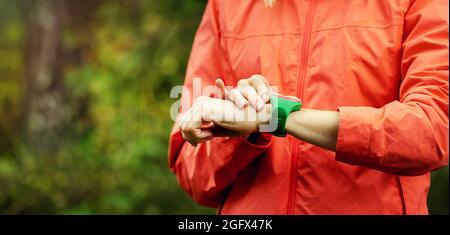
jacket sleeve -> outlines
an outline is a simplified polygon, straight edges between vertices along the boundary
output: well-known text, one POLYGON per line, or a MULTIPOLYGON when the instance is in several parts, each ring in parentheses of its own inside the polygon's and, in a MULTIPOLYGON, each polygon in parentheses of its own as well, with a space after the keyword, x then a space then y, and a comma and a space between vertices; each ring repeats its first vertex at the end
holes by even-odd
POLYGON ((335 159, 349 164, 362 166, 398 175, 420 175, 444 166, 448 164, 449 119, 448 114, 449 103, 448 76, 448 12, 449 8, 447 0, 415 0, 410 6, 405 16, 402 64, 402 83, 400 87, 400 100, 388 104, 381 108, 361 107, 339 107, 340 119, 335 159))
MULTIPOLYGON (((193 147, 182 138, 179 128, 175 125, 172 130, 169 142, 169 165, 171 170, 175 175, 180 186, 199 204, 212 207, 218 207, 223 199, 225 189, 232 184, 238 173, 266 150, 272 142, 269 135, 261 134, 254 143, 250 143, 241 137, 217 137, 211 140, 193 147)), ((207 91, 206 86, 213 86, 216 78, 223 77, 218 24, 216 10, 214 6, 214 1, 209 0, 202 21, 195 37, 186 75, 181 103, 186 103, 188 108, 199 95, 211 95, 198 92, 199 86, 203 91, 207 91)), ((185 112, 182 107, 181 112, 185 112)))

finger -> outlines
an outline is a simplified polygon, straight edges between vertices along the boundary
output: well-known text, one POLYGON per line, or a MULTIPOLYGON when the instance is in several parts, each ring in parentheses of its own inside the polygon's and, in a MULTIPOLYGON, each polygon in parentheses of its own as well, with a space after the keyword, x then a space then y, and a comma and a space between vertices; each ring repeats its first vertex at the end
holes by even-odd
POLYGON ((195 143, 193 138, 191 134, 191 129, 194 127, 191 127, 192 123, 191 122, 194 117, 193 116, 191 110, 189 112, 188 110, 188 115, 185 116, 182 124, 180 128, 181 128, 183 136, 183 138, 189 142, 193 145, 195 143))
POLYGON ((205 138, 210 136, 207 136, 208 133, 213 134, 208 131, 209 130, 204 130, 203 134, 202 131, 201 127, 203 124, 201 117, 201 113, 199 112, 194 115, 187 126, 186 130, 188 138, 193 142, 196 143, 202 142, 201 141, 205 138))
POLYGON ((254 88, 248 85, 244 86, 239 86, 238 89, 242 95, 246 98, 252 107, 257 111, 261 110, 264 106, 265 102, 261 99, 254 88))
POLYGON ((235 88, 236 89, 233 89, 229 92, 228 99, 234 103, 240 108, 244 108, 247 107, 248 104, 247 99, 243 96, 239 90, 235 88))
POLYGON ((187 131, 183 132, 183 138, 187 141, 193 146, 195 146, 193 147, 197 146, 197 143, 194 138, 191 132, 191 130, 185 130, 187 131))
POLYGON ((183 139, 187 141, 187 137, 185 133, 183 131, 181 132, 183 139))
POLYGON ((265 103, 268 103, 270 99, 271 94, 269 86, 267 82, 263 76, 259 75, 255 75, 250 78, 249 77, 249 82, 250 86, 254 88, 259 96, 260 96, 265 103))
POLYGON ((196 146, 194 141, 193 141, 191 136, 190 135, 188 131, 184 130, 181 133, 184 140, 190 143, 191 145, 196 146))
POLYGON ((225 99, 227 98, 229 93, 226 87, 225 88, 225 84, 224 81, 220 78, 218 78, 215 83, 218 88, 220 89, 220 93, 221 99, 225 99))
MULTIPOLYGON (((178 126, 182 134, 183 134, 184 134, 185 130, 186 121, 185 123, 184 119, 185 121, 185 117, 181 117, 183 118, 178 119, 176 123, 178 126)), ((186 138, 184 138, 185 136, 183 135, 184 140, 186 138)))
POLYGON ((264 106, 264 112, 261 112, 263 115, 259 117, 263 120, 260 120, 260 121, 268 123, 270 123, 270 122, 272 118, 272 104, 269 103, 264 106))
POLYGON ((198 143, 197 143, 193 141, 188 141, 193 147, 197 147, 198 143))
POLYGON ((192 129, 185 133, 186 137, 185 139, 192 145, 196 147, 198 143, 201 143, 211 139, 214 137, 213 133, 211 130, 197 129, 192 129))
POLYGON ((193 133, 194 138, 198 141, 196 142, 203 142, 212 138, 213 138, 213 134, 212 131, 203 129, 195 129, 193 133))
POLYGON ((265 110, 267 114, 271 114, 272 110, 272 104, 269 103, 265 105, 265 110))

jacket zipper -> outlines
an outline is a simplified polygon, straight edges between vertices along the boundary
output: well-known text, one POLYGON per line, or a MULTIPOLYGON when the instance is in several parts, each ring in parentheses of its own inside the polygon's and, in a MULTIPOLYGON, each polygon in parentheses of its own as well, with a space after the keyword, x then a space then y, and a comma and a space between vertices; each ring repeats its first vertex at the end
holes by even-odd
MULTIPOLYGON (((312 28, 312 23, 315 10, 317 2, 317 0, 312 0, 309 5, 305 25, 305 29, 304 36, 301 49, 300 68, 297 90, 297 94, 303 102, 304 82, 306 75, 307 68, 308 62, 309 46, 310 42, 310 36, 312 28)), ((298 162, 297 158, 298 152, 298 147, 299 143, 294 137, 291 150, 292 154, 291 161, 291 175, 289 190, 288 201, 287 214, 294 214, 295 210, 296 183, 297 173, 297 166, 298 162)))
POLYGON ((398 176, 397 174, 396 179, 398 186, 400 197, 402 208, 402 215, 406 215, 406 205, 404 195, 403 188, 401 183, 400 176, 398 176))

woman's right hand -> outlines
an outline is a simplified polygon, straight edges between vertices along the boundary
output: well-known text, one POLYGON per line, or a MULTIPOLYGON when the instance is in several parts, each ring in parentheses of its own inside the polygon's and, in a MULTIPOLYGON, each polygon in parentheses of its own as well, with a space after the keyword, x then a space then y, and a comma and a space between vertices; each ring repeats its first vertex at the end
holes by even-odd
POLYGON ((237 87, 234 88, 228 91, 223 80, 219 78, 216 81, 216 86, 221 90, 221 94, 224 94, 226 99, 230 100, 234 103, 240 108, 246 108, 249 104, 258 112, 264 109, 265 104, 270 103, 270 98, 274 93, 266 79, 261 75, 254 75, 247 79, 243 79, 239 80, 237 87))

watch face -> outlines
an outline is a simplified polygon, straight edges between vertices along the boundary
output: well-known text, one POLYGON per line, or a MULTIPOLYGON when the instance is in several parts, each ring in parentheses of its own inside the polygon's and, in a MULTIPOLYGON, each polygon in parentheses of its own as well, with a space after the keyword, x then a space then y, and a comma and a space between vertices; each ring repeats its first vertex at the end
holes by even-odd
POLYGON ((277 96, 277 97, 285 99, 290 101, 302 103, 300 99, 298 97, 292 96, 288 96, 282 95, 276 92, 270 87, 269 86, 270 91, 272 94, 273 95, 277 96))

